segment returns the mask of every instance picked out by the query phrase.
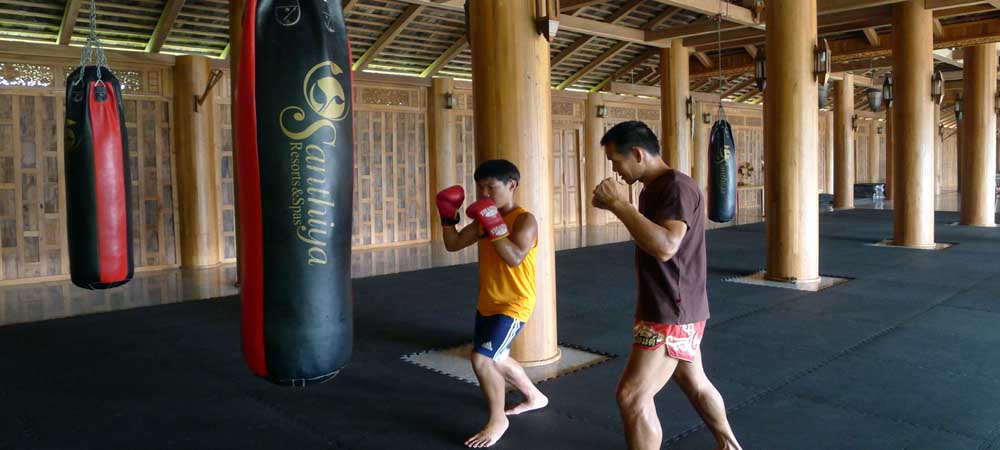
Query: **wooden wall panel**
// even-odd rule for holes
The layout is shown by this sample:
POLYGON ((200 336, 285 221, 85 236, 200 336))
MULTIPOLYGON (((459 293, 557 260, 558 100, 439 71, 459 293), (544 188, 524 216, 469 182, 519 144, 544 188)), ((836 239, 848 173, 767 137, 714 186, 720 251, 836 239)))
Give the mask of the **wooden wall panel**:
POLYGON ((353 247, 382 246, 425 241, 429 239, 427 160, 426 115, 426 89, 414 86, 358 83, 355 87, 355 203, 352 242, 353 247))
POLYGON ((230 77, 227 72, 214 90, 216 109, 216 142, 219 148, 220 161, 218 165, 220 172, 220 186, 218 186, 220 193, 219 223, 221 228, 220 251, 220 260, 226 262, 235 262, 237 255, 235 223, 235 188, 234 179, 235 163, 233 149, 232 119, 231 115, 232 105, 230 77))
POLYGON ((944 131, 944 138, 942 147, 940 168, 941 172, 941 192, 957 191, 958 187, 958 169, 957 138, 955 129, 946 128, 944 131))

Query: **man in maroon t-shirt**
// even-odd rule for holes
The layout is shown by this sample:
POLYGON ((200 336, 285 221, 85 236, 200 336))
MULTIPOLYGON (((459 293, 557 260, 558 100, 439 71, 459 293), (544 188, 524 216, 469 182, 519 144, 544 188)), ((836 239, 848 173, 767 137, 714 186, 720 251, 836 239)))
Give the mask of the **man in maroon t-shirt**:
POLYGON ((625 424, 626 438, 630 449, 660 449, 662 434, 653 399, 673 376, 692 404, 712 431, 721 449, 741 449, 728 422, 722 397, 706 376, 702 364, 700 345, 709 311, 706 290, 705 203, 697 184, 688 176, 669 167, 661 157, 657 138, 647 125, 636 120, 618 124, 606 133, 601 142, 615 172, 630 185, 638 181, 643 183, 638 210, 629 204, 622 184, 612 178, 604 180, 593 192, 593 206, 611 211, 623 222, 636 243, 635 263, 638 276, 638 297, 634 327, 633 349, 617 389, 617 400, 625 424))

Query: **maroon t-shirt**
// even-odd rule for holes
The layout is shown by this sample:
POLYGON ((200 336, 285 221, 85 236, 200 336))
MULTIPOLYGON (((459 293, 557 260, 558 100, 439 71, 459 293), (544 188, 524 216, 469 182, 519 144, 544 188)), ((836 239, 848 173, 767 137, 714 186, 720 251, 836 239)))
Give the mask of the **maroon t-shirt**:
POLYGON ((697 185, 689 176, 671 169, 644 187, 639 198, 639 212, 658 225, 669 219, 685 222, 688 228, 676 254, 665 263, 636 246, 635 261, 638 278, 638 299, 635 319, 664 324, 689 324, 709 319, 709 311, 706 287, 707 260, 705 242, 705 202, 697 185))

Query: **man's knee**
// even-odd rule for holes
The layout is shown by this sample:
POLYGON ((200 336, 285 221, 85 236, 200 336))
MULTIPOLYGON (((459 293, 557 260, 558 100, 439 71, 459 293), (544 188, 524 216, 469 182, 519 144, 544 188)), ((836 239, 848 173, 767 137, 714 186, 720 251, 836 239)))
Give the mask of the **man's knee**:
POLYGON ((471 357, 471 362, 474 368, 474 369, 478 371, 496 367, 496 362, 492 359, 480 353, 473 351, 471 357))
POLYGON ((653 393, 648 392, 636 384, 623 380, 617 385, 616 396, 619 407, 623 412, 635 411, 641 408, 646 401, 651 401, 653 397, 653 393))

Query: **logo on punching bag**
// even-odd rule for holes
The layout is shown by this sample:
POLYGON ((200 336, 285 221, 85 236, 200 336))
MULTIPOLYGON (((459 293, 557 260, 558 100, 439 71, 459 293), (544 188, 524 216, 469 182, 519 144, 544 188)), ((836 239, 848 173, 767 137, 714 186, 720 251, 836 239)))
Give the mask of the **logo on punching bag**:
POLYGON ((276 21, 281 25, 288 27, 297 24, 301 18, 301 8, 298 0, 284 0, 279 2, 274 11, 276 21))
POLYGON ((279 113, 279 124, 284 135, 289 139, 288 154, 290 166, 290 188, 291 196, 289 206, 290 218, 298 240, 308 246, 307 257, 309 265, 326 265, 328 261, 327 249, 330 239, 330 230, 335 227, 334 218, 333 181, 328 175, 327 157, 337 152, 337 132, 335 123, 348 116, 349 104, 342 83, 336 78, 346 73, 335 63, 327 61, 314 66, 306 74, 303 81, 304 101, 313 114, 307 114, 305 109, 299 106, 288 106, 279 113), (304 129, 296 131, 304 125, 304 129))

